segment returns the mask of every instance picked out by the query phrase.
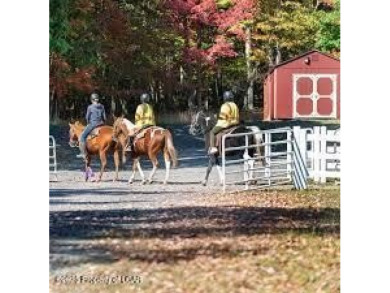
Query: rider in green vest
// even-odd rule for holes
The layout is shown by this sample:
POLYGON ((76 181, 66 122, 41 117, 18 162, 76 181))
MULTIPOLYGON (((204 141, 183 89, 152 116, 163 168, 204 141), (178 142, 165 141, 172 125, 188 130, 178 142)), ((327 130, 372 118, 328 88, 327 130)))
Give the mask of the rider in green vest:
POLYGON ((136 110, 135 117, 135 126, 136 126, 131 134, 129 134, 129 138, 126 151, 132 151, 132 146, 134 141, 134 137, 142 130, 148 127, 156 125, 154 111, 153 112, 153 107, 149 104, 150 100, 150 98, 149 94, 145 93, 143 94, 142 94, 140 98, 141 104, 139 104, 136 110))
POLYGON ((224 103, 221 107, 217 123, 214 127, 210 132, 210 143, 209 154, 214 154, 218 152, 218 150, 215 146, 215 137, 219 132, 223 130, 239 124, 239 111, 238 107, 234 102, 234 94, 230 91, 225 91, 223 95, 224 103))

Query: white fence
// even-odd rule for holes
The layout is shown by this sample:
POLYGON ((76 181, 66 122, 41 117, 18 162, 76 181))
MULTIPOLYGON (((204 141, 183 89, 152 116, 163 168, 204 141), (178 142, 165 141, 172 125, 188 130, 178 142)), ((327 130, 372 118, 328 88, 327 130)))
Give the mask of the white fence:
POLYGON ((233 185, 237 186, 244 185, 246 190, 251 189, 265 188, 277 185, 293 184, 298 189, 307 189, 307 179, 308 175, 303 158, 299 150, 299 147, 294 138, 293 133, 291 128, 281 128, 279 129, 267 130, 256 133, 227 134, 222 137, 222 176, 223 190, 226 191, 228 185, 233 185), (234 137, 245 137, 245 145, 237 147, 226 147, 226 140, 234 137), (252 149, 260 147, 263 151, 262 155, 251 159, 248 154, 250 148, 252 149), (259 133, 263 135, 263 142, 256 144, 249 144, 250 138, 259 133), (240 150, 245 152, 243 158, 236 158, 228 155, 227 153, 240 150))
POLYGON ((55 176, 55 180, 58 180, 57 167, 56 146, 57 147, 55 138, 54 137, 50 135, 49 138, 49 173, 54 175, 55 176))
POLYGON ((309 173, 309 178, 313 179, 316 182, 325 183, 328 178, 340 178, 340 130, 329 130, 324 126, 316 126, 312 128, 301 128, 297 126, 293 128, 294 136, 301 151, 302 156, 304 160, 309 173))

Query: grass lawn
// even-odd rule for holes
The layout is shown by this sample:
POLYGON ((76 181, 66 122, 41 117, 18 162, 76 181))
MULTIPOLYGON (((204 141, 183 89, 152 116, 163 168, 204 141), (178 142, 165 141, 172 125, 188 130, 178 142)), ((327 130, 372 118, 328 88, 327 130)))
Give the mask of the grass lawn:
POLYGON ((61 283, 55 280, 60 277, 52 275, 50 279, 51 292, 240 292, 340 292, 340 189, 334 188, 300 191, 280 190, 274 191, 254 191, 223 195, 214 195, 184 206, 158 210, 152 215, 136 218, 139 223, 145 222, 144 228, 121 227, 117 229, 113 228, 110 233, 97 237, 89 242, 90 248, 102 252, 107 252, 114 256, 115 260, 108 262, 94 262, 86 263, 78 269, 76 275, 92 276, 107 275, 140 276, 141 280, 140 284, 118 283, 119 284, 61 283))

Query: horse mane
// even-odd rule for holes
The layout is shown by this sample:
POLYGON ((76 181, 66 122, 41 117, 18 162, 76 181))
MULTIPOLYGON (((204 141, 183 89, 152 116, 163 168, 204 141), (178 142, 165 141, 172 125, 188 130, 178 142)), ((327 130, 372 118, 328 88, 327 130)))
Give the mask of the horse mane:
POLYGON ((81 122, 77 120, 77 121, 74 122, 74 126, 77 128, 84 128, 85 127, 81 122))

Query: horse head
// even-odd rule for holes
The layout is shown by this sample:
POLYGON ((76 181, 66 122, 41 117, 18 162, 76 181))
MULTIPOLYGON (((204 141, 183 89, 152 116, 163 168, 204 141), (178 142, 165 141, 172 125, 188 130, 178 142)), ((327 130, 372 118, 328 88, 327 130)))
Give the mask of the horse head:
POLYGON ((79 145, 79 141, 80 129, 82 126, 82 124, 78 121, 74 122, 76 123, 69 123, 69 145, 72 147, 76 147, 79 145))
POLYGON ((193 135, 205 134, 206 133, 214 126, 215 122, 213 118, 213 117, 208 116, 204 111, 205 110, 199 110, 192 118, 192 119, 189 131, 190 134, 193 135))
POLYGON ((123 117, 118 117, 114 120, 113 129, 113 134, 116 138, 117 137, 123 132, 122 126, 123 128, 123 121, 124 117, 122 116, 123 117))
POLYGON ((128 136, 131 132, 135 126, 132 122, 127 119, 122 115, 122 116, 117 118, 114 122, 113 127, 113 135, 118 136, 122 133, 126 136, 128 136))

